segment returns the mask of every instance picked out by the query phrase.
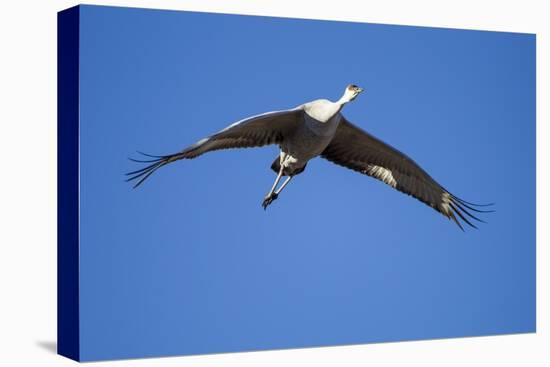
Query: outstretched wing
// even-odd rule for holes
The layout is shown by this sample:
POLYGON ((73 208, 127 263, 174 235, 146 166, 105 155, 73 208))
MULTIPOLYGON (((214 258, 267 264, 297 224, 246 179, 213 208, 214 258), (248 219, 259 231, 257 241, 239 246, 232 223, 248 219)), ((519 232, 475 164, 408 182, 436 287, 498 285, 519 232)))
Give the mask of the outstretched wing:
POLYGON ((486 206, 468 202, 453 195, 439 184, 415 162, 410 158, 396 149, 385 143, 342 118, 333 140, 321 154, 322 157, 332 162, 375 178, 404 193, 412 196, 433 208, 452 220, 463 230, 462 226, 456 216, 460 217, 463 221, 473 227, 477 228, 467 217, 483 222, 469 211, 482 212, 490 212, 485 210, 481 210, 473 207, 486 206))
POLYGON ((126 181, 132 181, 136 180, 134 187, 138 186, 154 172, 161 167, 165 165, 181 159, 192 159, 210 151, 233 148, 241 148, 258 147, 273 144, 278 144, 282 142, 286 136, 292 133, 299 124, 303 116, 303 110, 301 106, 290 110, 273 111, 243 119, 230 125, 222 130, 210 136, 200 140, 194 144, 177 153, 163 156, 152 156, 147 154, 143 154, 154 159, 150 160, 139 160, 131 159, 132 161, 151 164, 141 169, 128 173, 129 178, 126 181))

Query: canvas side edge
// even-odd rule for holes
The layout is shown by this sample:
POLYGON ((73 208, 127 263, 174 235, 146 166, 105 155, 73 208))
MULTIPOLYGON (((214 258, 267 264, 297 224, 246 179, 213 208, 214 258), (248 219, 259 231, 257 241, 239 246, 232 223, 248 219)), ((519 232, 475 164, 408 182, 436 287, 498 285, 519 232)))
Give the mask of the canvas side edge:
POLYGON ((80 8, 77 6, 58 12, 57 23, 58 30, 57 37, 57 81, 58 85, 57 96, 57 136, 58 140, 57 147, 58 182, 57 187, 58 200, 57 229, 58 233, 57 252, 57 353, 76 361, 80 361, 79 265, 79 84, 80 8))

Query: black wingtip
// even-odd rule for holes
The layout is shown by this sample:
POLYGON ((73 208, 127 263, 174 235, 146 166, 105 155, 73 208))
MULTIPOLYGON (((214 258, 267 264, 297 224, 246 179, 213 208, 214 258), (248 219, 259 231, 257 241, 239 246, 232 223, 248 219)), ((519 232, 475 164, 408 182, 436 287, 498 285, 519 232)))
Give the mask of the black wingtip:
POLYGON ((168 163, 166 156, 154 156, 141 152, 137 152, 145 156, 151 157, 156 159, 148 160, 140 160, 129 158, 129 160, 139 163, 151 163, 148 165, 140 169, 126 173, 124 174, 129 177, 124 181, 129 182, 136 180, 138 181, 133 185, 134 189, 138 187, 153 173, 158 169, 168 163))
POLYGON ((477 217, 471 213, 458 202, 457 201, 453 201, 453 204, 461 211, 469 217, 479 222, 486 223, 485 221, 477 217))
POLYGON ((477 207, 487 207, 495 205, 495 203, 488 203, 484 204, 474 203, 467 201, 454 195, 450 193, 448 194, 454 199, 461 202, 461 203, 466 204, 477 207))
POLYGON ((465 231, 463 227, 457 219, 453 212, 450 212, 449 216, 448 214, 449 219, 451 219, 455 222, 462 232, 466 232, 465 231))
MULTIPOLYGON (((463 225, 459 225, 461 221, 466 224, 470 227, 476 229, 480 229, 469 219, 472 219, 481 223, 487 223, 486 221, 473 214, 473 212, 480 213, 490 213, 496 210, 480 210, 473 207, 474 204, 468 202, 458 198, 455 196, 447 192, 450 198, 448 203, 449 209, 447 215, 450 218, 459 226, 462 231, 464 231, 463 225)), ((485 206, 489 204, 483 204, 485 206)))
POLYGON ((133 161, 131 162, 142 163, 150 163, 158 161, 158 159, 146 160, 140 160, 129 157, 128 156, 128 160, 133 161))
POLYGON ((478 227, 476 226, 467 219, 456 206, 452 203, 448 204, 450 205, 454 212, 455 213, 466 223, 471 227, 478 229, 478 227))
POLYGON ((135 151, 138 153, 145 156, 153 158, 161 159, 166 157, 166 156, 150 155, 152 154, 145 153, 141 151, 135 151))

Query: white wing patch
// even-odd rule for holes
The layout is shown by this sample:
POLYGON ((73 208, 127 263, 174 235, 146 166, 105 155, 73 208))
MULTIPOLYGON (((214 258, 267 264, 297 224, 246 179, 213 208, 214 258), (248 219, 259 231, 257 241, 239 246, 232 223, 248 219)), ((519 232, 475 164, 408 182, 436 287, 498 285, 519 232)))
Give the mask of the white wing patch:
POLYGON ((393 187, 394 188, 397 186, 397 182, 394 177, 391 170, 389 170, 383 167, 371 164, 369 164, 365 170, 362 172, 364 173, 372 176, 377 178, 381 180, 385 183, 393 187))
POLYGON ((450 212, 451 214, 453 212, 451 207, 450 205, 452 202, 450 194, 447 192, 443 192, 441 198, 442 199, 441 204, 441 209, 443 213, 447 216, 450 216, 450 212))

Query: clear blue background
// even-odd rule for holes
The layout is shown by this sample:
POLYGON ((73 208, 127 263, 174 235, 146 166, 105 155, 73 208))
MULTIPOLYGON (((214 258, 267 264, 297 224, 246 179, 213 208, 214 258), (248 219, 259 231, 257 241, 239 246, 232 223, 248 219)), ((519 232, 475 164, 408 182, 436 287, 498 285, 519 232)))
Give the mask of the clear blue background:
POLYGON ((519 34, 100 7, 81 7, 81 95, 80 106, 81 202, 81 356, 85 360, 296 347, 527 332, 535 331, 535 35, 519 34), (490 223, 464 233, 436 211, 378 181, 315 158, 265 213, 260 205, 275 176, 269 168, 278 151, 276 147, 215 152, 190 161, 181 161, 160 170, 135 191, 124 180, 123 173, 142 167, 127 160, 137 149, 154 154, 173 153, 243 117, 272 110, 289 108, 317 98, 338 99, 349 82, 363 86, 367 91, 342 111, 348 119, 411 156, 439 182, 460 197, 476 202, 496 202, 497 212, 484 217, 490 223))

